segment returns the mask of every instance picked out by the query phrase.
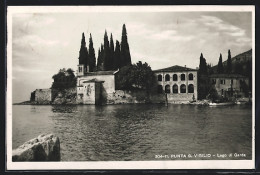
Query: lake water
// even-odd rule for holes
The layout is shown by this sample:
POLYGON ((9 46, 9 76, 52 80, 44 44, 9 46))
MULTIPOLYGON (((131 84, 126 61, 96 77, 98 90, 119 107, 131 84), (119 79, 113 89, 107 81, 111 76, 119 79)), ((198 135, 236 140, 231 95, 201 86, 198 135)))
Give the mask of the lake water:
POLYGON ((61 144, 61 157, 62 161, 92 161, 96 160, 100 161, 117 160, 174 160, 221 159, 252 159, 252 115, 251 106, 241 105, 218 107, 201 106, 191 105, 176 105, 172 104, 167 107, 162 104, 136 104, 134 105, 119 105, 97 106, 92 105, 74 106, 47 106, 25 105, 13 105, 13 130, 12 145, 13 149, 27 141, 44 133, 53 133, 59 136, 61 144), (195 157, 196 154, 210 154, 212 157, 195 157), (239 157, 234 157, 234 153, 245 154, 245 156, 239 157), (190 158, 180 157, 179 154, 192 155, 190 158), (226 157, 221 155, 228 155, 232 152, 232 157, 226 157), (168 155, 163 158, 162 155, 168 155))

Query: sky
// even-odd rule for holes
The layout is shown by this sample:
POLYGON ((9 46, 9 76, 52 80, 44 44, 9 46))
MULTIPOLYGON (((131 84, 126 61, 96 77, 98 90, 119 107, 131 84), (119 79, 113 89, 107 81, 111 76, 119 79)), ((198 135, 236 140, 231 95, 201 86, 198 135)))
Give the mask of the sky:
POLYGON ((154 70, 175 65, 186 66, 191 68, 195 68, 199 66, 199 59, 201 52, 208 62, 216 66, 221 52, 224 62, 227 58, 228 49, 230 49, 232 57, 252 48, 252 12, 168 12, 119 12, 59 13, 17 13, 12 15, 12 68, 13 102, 19 102, 29 100, 31 92, 37 89, 50 88, 53 81, 51 77, 55 74, 62 68, 68 68, 77 69, 78 59, 82 34, 84 31, 86 38, 87 45, 88 47, 89 34, 92 34, 96 56, 99 48, 103 41, 105 29, 109 36, 113 34, 114 43, 121 40, 122 26, 126 25, 129 46, 133 64, 138 61, 147 62, 151 67, 154 70))

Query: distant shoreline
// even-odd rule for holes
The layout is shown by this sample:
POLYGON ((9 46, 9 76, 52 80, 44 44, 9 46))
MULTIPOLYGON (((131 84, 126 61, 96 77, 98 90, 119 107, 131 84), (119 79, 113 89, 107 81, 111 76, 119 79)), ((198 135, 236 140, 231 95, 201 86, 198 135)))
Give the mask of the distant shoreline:
MULTIPOLYGON (((73 104, 75 103, 68 104, 64 103, 66 104, 53 104, 50 102, 45 102, 41 103, 33 101, 34 102, 29 101, 26 101, 18 103, 13 103, 13 105, 96 105, 94 104, 73 104)), ((167 103, 170 104, 182 104, 199 105, 208 105, 208 100, 201 100, 199 101, 193 102, 189 102, 177 101, 174 103, 167 103)), ((158 103, 147 102, 147 103, 142 102, 136 103, 137 102, 133 103, 135 102, 131 103, 120 103, 106 104, 104 105, 109 105, 126 104, 164 104, 165 106, 165 103, 160 103, 156 102, 158 103)))

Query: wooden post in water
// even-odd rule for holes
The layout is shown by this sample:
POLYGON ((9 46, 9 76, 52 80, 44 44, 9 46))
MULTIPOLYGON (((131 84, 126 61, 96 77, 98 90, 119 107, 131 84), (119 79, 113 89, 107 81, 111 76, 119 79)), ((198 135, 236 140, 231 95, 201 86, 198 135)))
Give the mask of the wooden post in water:
POLYGON ((165 106, 169 107, 168 106, 168 102, 167 93, 165 93, 165 106))

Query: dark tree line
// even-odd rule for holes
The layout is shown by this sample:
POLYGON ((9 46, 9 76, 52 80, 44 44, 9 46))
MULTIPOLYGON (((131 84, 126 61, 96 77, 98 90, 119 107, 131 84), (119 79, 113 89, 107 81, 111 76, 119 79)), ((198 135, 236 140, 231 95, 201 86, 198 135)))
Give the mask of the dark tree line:
POLYGON ((89 70, 90 72, 97 71, 101 71, 116 70, 122 67, 129 65, 131 65, 131 58, 129 46, 127 38, 127 33, 126 28, 124 23, 122 30, 122 32, 121 45, 117 39, 116 41, 116 45, 114 45, 114 42, 112 33, 111 32, 110 39, 109 41, 107 33, 105 30, 104 39, 104 43, 101 43, 101 45, 98 51, 97 64, 96 62, 95 51, 93 46, 93 42, 91 34, 90 33, 89 46, 89 50, 87 49, 85 39, 84 33, 82 34, 81 49, 80 47, 79 58, 79 64, 84 64, 84 65, 86 69, 88 65, 89 66, 89 70))
POLYGON ((228 54, 227 65, 224 67, 223 65, 222 54, 220 53, 219 61, 217 67, 217 73, 222 74, 222 73, 226 73, 229 74, 234 72, 232 68, 232 65, 231 54, 230 50, 228 50, 228 54))
POLYGON ((76 78, 74 74, 74 71, 71 69, 70 68, 68 69, 62 68, 64 69, 60 69, 59 72, 52 77, 54 81, 52 85, 52 88, 57 89, 62 89, 71 88, 76 86, 76 78))
POLYGON ((118 73, 116 75, 116 89, 125 90, 145 90, 148 94, 153 92, 151 91, 155 89, 156 81, 155 76, 151 68, 146 62, 144 63, 143 63, 140 61, 132 65, 132 64, 122 67, 118 73))

